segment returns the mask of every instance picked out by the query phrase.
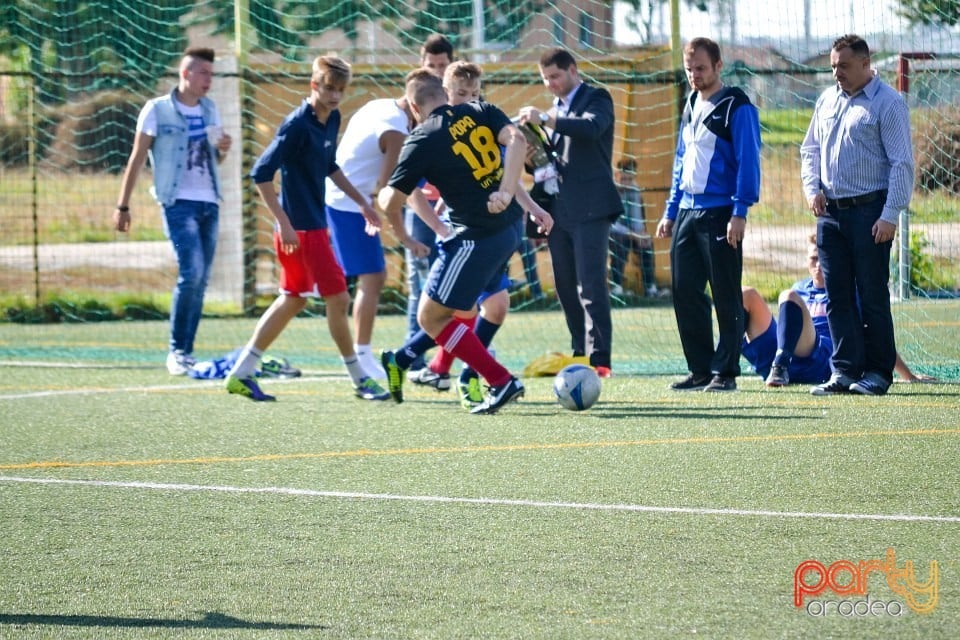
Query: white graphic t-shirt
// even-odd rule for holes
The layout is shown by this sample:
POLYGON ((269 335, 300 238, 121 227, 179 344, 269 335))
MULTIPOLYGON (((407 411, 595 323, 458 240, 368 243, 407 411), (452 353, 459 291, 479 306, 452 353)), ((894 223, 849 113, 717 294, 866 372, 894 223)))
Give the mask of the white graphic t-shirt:
MULTIPOLYGON (((206 127, 210 125, 220 126, 219 118, 215 111, 214 122, 204 123, 202 106, 187 106, 174 99, 174 103, 177 109, 184 117, 188 125, 188 140, 187 157, 184 161, 176 195, 176 199, 216 203, 217 199, 212 176, 212 163, 216 161, 207 140, 206 127)), ((149 101, 140 114, 137 126, 137 131, 156 137, 157 133, 157 124, 154 101, 149 101)))

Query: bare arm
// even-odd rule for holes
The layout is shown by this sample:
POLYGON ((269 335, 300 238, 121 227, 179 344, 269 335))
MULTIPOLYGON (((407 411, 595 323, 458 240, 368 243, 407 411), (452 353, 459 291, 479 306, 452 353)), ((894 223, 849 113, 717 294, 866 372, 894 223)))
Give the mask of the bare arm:
POLYGON ((408 196, 406 202, 414 211, 418 217, 434 231, 434 233, 443 238, 449 234, 450 230, 444 222, 440 219, 438 211, 431 207, 427 198, 421 189, 417 188, 408 196))
POLYGON ((914 374, 902 358, 898 351, 895 364, 895 372, 906 382, 936 382, 937 378, 923 374, 914 374))
POLYGON ((360 207, 361 212, 367 223, 367 234, 374 235, 381 227, 381 222, 379 216, 376 212, 371 204, 375 197, 372 193, 369 200, 361 194, 340 169, 329 176, 333 183, 338 187, 360 207))
POLYGON ((131 224, 131 216, 128 208, 135 184, 146 162, 147 156, 155 138, 142 132, 138 132, 135 137, 133 147, 121 181, 121 187, 117 202, 117 207, 113 213, 113 218, 116 229, 121 232, 127 232, 131 224), (124 212, 119 208, 127 208, 124 212))
POLYGON ((397 164, 400 151, 407 136, 400 131, 392 130, 386 132, 380 136, 379 143, 380 148, 384 155, 372 197, 374 200, 382 188, 386 186, 397 164))
POLYGON ((526 151, 526 139, 516 126, 511 124, 502 128, 498 134, 498 141, 506 150, 504 162, 504 172, 498 190, 490 195, 488 203, 488 212, 493 213, 499 213, 505 210, 509 205, 518 189, 526 151))
POLYGON ((429 255, 429 248, 410 236, 407 232, 403 221, 402 208, 407 195, 392 187, 387 186, 380 191, 377 198, 377 203, 384 212, 390 224, 393 231, 403 246, 409 249, 417 257, 423 257, 429 255))
POLYGON ((554 222, 552 217, 549 213, 536 203, 527 191, 522 186, 518 186, 516 197, 518 202, 524 210, 538 226, 540 232, 548 235, 552 228, 554 222))
POLYGON ((293 253, 299 246, 299 239, 286 213, 283 209, 281 205, 273 182, 265 182, 261 183, 257 183, 256 187, 264 201, 265 204, 276 220, 281 241, 281 249, 288 254, 293 253))

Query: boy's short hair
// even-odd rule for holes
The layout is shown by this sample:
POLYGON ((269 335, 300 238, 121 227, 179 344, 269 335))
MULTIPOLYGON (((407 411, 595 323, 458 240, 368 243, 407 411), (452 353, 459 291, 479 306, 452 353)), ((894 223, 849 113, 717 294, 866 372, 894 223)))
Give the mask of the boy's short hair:
POLYGON ((350 82, 352 75, 351 67, 344 59, 332 54, 317 56, 313 62, 311 82, 317 84, 321 84, 325 82, 336 85, 341 84, 345 86, 350 82))
POLYGON ((215 53, 214 49, 207 47, 200 47, 196 46, 194 47, 190 47, 185 50, 183 55, 183 59, 200 59, 210 63, 215 63, 215 53))
POLYGON ((472 84, 479 82, 482 75, 482 68, 476 63, 465 61, 457 61, 452 63, 446 68, 443 79, 443 85, 446 86, 453 81, 462 82, 472 84))
POLYGON ((181 75, 186 71, 191 69, 197 61, 207 62, 211 64, 215 63, 215 53, 212 48, 204 47, 190 47, 185 50, 180 62, 179 68, 181 75))
POLYGON ((616 166, 619 171, 626 172, 636 173, 637 164, 635 158, 628 156, 624 156, 619 159, 616 166))
POLYGON ((423 68, 418 68, 408 73, 405 80, 406 92, 407 99, 416 104, 419 108, 434 99, 441 99, 446 100, 447 96, 440 79, 433 74, 429 69, 423 68))

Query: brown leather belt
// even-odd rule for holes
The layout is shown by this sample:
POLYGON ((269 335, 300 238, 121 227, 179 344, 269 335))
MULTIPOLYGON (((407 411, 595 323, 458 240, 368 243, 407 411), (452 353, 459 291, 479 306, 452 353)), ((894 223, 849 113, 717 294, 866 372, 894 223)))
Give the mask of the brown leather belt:
POLYGON ((846 209, 868 204, 872 203, 882 198, 885 199, 887 194, 887 190, 879 190, 872 192, 857 196, 835 199, 827 198, 827 205, 832 208, 841 209, 846 209))

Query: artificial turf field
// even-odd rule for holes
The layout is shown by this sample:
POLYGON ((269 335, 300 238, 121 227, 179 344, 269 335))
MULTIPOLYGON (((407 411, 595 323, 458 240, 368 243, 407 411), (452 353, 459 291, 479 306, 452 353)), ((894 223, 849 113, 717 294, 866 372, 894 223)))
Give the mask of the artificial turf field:
MULTIPOLYGON (((279 351, 305 367, 303 378, 264 383, 280 401, 261 405, 225 393, 219 383, 169 377, 161 366, 165 323, 105 323, 77 328, 0 327, 0 638, 297 637, 340 638, 761 638, 838 637, 955 638, 960 616, 960 385, 898 385, 884 398, 810 396, 806 385, 767 391, 758 378, 743 376, 736 394, 673 393, 666 389, 673 376, 619 375, 605 382, 600 403, 584 413, 565 412, 552 401, 549 378, 526 378, 527 397, 494 416, 468 416, 449 395, 407 386, 403 405, 357 401, 340 369, 297 352, 295 341, 278 344, 279 351), (796 568, 807 559, 819 561, 834 580, 826 590, 794 604, 796 568), (102 363, 96 345, 151 352, 155 362, 102 363), (27 342, 40 346, 29 358, 23 351, 27 342)), ((240 344, 253 327, 250 319, 205 321, 200 335, 240 344)), ((310 350, 330 350, 329 340, 314 332, 310 350)), ((807 572, 800 588, 814 591, 817 573, 807 572)), ((384 342, 401 330, 384 323, 384 342)))

